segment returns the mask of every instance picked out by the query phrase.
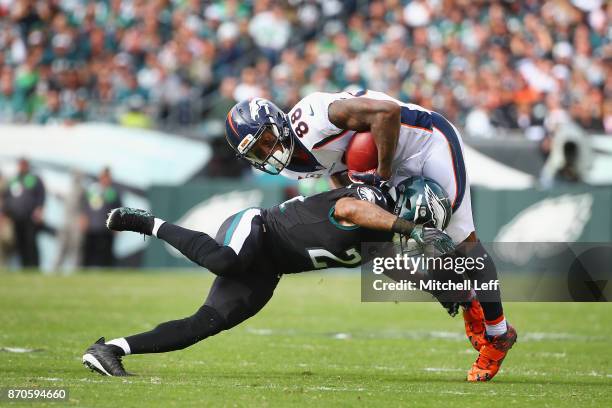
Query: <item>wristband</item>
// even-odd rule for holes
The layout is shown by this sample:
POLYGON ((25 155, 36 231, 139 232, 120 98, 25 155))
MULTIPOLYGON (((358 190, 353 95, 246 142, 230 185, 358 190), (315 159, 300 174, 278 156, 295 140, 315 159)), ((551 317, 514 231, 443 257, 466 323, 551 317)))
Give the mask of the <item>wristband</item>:
POLYGON ((410 235, 410 234, 414 228, 415 224, 412 222, 404 219, 400 217, 397 217, 392 226, 391 231, 397 233, 404 235, 410 235))

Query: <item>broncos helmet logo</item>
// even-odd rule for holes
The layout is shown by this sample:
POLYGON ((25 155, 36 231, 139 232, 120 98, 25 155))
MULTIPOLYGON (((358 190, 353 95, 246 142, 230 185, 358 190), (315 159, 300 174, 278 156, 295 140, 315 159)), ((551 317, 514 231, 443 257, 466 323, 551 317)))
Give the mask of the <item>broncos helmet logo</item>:
POLYGON ((263 106, 266 110, 266 113, 270 114, 269 113, 269 109, 265 99, 260 98, 253 98, 249 103, 249 107, 251 118, 256 121, 259 116, 259 111, 263 106))

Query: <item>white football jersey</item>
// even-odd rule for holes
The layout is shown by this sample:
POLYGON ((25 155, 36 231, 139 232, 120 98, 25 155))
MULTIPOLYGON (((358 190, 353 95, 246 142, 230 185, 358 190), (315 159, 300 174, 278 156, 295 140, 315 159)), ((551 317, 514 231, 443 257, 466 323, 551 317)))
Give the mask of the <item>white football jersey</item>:
POLYGON ((291 178, 302 178, 328 176, 347 169, 344 160, 344 154, 351 139, 355 132, 339 128, 330 122, 328 114, 330 104, 336 100, 363 97, 396 102, 401 108, 401 124, 398 142, 392 165, 391 185, 396 185, 407 177, 419 175, 430 178, 439 183, 448 195, 452 204, 453 214, 446 231, 456 243, 462 242, 474 229, 471 205, 469 180, 467 174, 463 157, 463 143, 459 131, 441 115, 414 104, 401 102, 383 93, 368 90, 353 94, 347 92, 337 93, 316 92, 304 97, 289 113, 289 122, 298 140, 291 163, 280 173, 291 178))
POLYGON ((430 111, 418 105, 401 102, 383 93, 369 90, 354 94, 346 92, 334 93, 315 92, 305 97, 292 108, 288 114, 290 123, 294 133, 307 150, 309 150, 322 167, 318 169, 307 169, 285 168, 280 174, 292 178, 304 178, 326 176, 343 171, 347 169, 344 159, 344 154, 355 131, 337 128, 329 119, 328 112, 330 104, 336 100, 362 97, 393 101, 402 107, 402 123, 394 160, 392 166, 393 177, 412 174, 418 174, 422 165, 422 152, 431 142, 432 125, 430 111))

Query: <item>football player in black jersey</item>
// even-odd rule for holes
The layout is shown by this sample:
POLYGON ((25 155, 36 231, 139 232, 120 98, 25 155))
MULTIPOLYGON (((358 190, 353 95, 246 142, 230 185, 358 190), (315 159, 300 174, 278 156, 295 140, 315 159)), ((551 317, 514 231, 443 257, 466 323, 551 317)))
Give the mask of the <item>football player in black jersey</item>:
POLYGON ((395 233, 411 237, 423 245, 432 245, 442 252, 453 251, 452 240, 441 231, 450 217, 449 199, 435 182, 421 178, 404 183, 389 194, 369 185, 353 185, 308 197, 297 197, 270 209, 250 208, 231 216, 222 224, 215 239, 202 232, 189 230, 156 218, 146 211, 120 207, 110 213, 107 222, 108 228, 115 231, 132 231, 155 236, 165 241, 184 254, 187 258, 217 275, 203 306, 190 317, 163 323, 150 331, 105 342, 103 337, 88 348, 83 357, 83 364, 103 375, 121 376, 128 375, 122 366, 121 357, 130 354, 158 353, 182 349, 237 325, 260 311, 270 299, 282 275, 337 266, 357 266, 363 263, 365 254, 359 253, 363 242, 391 242, 395 233), (436 210, 422 216, 423 224, 415 212, 414 205, 405 196, 414 191, 406 187, 411 183, 438 193, 424 198, 436 200, 436 210))

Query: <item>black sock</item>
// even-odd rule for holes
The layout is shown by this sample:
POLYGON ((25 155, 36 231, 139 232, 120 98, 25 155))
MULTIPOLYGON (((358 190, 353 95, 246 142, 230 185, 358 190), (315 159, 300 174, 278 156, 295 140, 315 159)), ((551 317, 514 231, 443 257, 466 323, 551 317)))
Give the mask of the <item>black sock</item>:
MULTIPOLYGON (((480 258, 484 267, 480 269, 476 267, 469 269, 465 272, 470 279, 475 280, 479 283, 483 283, 498 279, 496 267, 491 257, 479 241, 477 242, 469 242, 462 245, 458 250, 463 256, 470 257, 474 259, 480 258)), ((501 299, 501 294, 498 286, 495 290, 476 290, 477 297, 482 306, 486 321, 494 321, 504 314, 501 299)))

